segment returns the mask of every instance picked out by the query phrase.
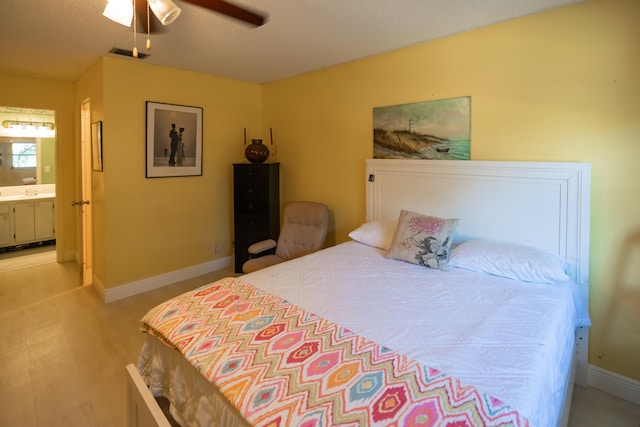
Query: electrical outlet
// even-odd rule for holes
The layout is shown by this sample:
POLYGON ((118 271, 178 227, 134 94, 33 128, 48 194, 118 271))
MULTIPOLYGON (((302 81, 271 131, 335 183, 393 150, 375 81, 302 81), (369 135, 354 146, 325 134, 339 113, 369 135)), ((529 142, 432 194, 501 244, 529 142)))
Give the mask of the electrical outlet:
POLYGON ((214 248, 214 254, 218 254, 220 250, 220 242, 216 242, 214 248))

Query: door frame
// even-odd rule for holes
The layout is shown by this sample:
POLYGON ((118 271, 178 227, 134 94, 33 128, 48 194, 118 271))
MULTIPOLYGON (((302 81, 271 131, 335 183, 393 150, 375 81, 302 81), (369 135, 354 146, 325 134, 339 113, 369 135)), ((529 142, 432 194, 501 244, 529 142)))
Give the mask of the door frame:
POLYGON ((86 99, 81 104, 81 129, 80 160, 81 168, 80 186, 81 200, 90 203, 80 205, 81 213, 81 237, 80 241, 81 247, 80 254, 81 258, 80 262, 81 268, 81 282, 83 286, 88 286, 92 284, 93 275, 92 212, 91 200, 92 184, 92 160, 91 127, 91 109, 90 100, 86 99))

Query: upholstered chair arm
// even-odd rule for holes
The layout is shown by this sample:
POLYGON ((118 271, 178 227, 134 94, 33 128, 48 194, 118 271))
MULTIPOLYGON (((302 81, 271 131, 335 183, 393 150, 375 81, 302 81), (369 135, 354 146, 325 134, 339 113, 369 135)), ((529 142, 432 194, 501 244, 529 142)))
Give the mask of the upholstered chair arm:
POLYGON ((256 255, 268 250, 275 248, 277 244, 275 240, 271 239, 267 239, 253 244, 248 248, 248 252, 253 255, 256 255))

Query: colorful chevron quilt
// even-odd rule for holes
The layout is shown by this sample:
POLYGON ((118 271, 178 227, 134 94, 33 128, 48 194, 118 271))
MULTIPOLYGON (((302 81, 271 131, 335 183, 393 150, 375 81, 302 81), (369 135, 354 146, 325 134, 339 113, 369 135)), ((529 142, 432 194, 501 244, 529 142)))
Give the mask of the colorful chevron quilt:
POLYGON ((149 311, 142 319, 142 330, 157 337, 178 350, 203 375, 216 386, 251 425, 265 427, 288 426, 318 427, 323 426, 529 426, 528 420, 501 401, 434 369, 425 366, 262 290, 237 278, 227 278, 169 300, 149 311))

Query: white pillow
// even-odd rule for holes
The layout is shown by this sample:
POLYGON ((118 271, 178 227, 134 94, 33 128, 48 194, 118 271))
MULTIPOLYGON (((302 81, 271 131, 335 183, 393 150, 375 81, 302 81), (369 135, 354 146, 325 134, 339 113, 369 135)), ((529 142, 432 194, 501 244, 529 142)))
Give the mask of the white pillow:
POLYGON ((453 249, 449 261, 449 266, 485 273, 528 282, 545 283, 555 283, 570 280, 564 270, 564 263, 558 256, 529 246, 485 240, 472 240, 461 244, 453 249))
POLYGON ((388 250, 391 244, 394 234, 397 225, 395 221, 374 220, 363 224, 355 230, 349 233, 350 238, 360 243, 382 249, 388 250))

